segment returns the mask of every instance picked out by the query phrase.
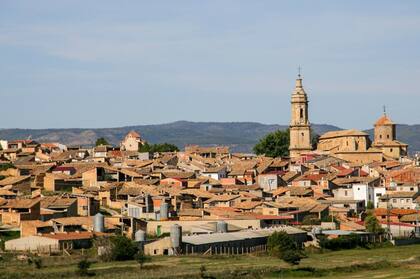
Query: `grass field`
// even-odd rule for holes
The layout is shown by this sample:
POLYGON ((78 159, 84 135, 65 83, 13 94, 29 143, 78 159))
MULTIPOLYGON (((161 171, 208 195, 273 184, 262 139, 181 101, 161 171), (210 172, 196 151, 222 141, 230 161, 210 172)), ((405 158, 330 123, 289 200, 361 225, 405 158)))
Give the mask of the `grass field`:
MULTIPOLYGON (((307 278, 402 278, 420 278, 420 244, 411 246, 381 248, 368 250, 364 249, 358 249, 343 251, 311 254, 303 260, 298 267, 292 267, 278 259, 263 255, 251 255, 231 257, 219 256, 207 256, 155 257, 140 270, 139 265, 133 261, 104 263, 95 261, 90 270, 96 274, 93 278, 185 278, 191 279, 200 278, 200 267, 204 265, 206 269, 205 275, 214 278, 290 278, 294 277, 307 278)), ((79 278, 76 274, 76 266, 80 258, 76 256, 68 257, 53 257, 43 258, 43 268, 37 269, 24 261, 20 262, 14 258, 9 259, 5 258, 0 264, 0 278, 79 278)))

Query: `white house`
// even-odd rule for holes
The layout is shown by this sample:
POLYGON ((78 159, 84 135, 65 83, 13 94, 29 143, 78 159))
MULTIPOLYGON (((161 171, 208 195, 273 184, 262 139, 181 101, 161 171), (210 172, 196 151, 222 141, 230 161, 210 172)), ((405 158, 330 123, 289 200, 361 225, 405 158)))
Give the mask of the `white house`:
POLYGON ((218 180, 222 178, 226 178, 227 176, 227 167, 225 166, 221 166, 217 167, 208 168, 204 171, 202 171, 202 175, 205 176, 218 180))
POLYGON ((357 200, 364 200, 365 202, 365 206, 367 206, 368 202, 371 201, 374 205, 375 208, 378 207, 378 204, 380 197, 386 193, 386 191, 385 187, 376 187, 366 184, 353 184, 352 186, 354 199, 357 200))
POLYGON ((2 150, 8 149, 8 141, 4 140, 0 140, 0 146, 2 150))

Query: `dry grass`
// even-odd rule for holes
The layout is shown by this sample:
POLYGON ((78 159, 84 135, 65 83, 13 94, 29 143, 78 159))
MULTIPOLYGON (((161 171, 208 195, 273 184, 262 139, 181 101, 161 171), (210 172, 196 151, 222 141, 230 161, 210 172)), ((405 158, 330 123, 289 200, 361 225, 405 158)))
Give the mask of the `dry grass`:
MULTIPOLYGON (((199 278, 200 268, 203 264, 206 268, 206 274, 215 276, 217 278, 265 278, 298 277, 313 278, 319 277, 326 278, 364 278, 368 277, 375 278, 417 278, 420 271, 420 245, 402 247, 392 247, 368 250, 364 249, 359 249, 318 254, 312 254, 301 262, 299 271, 278 259, 262 255, 258 256, 239 256, 231 257, 215 256, 211 257, 193 256, 169 257, 156 257, 141 270, 136 262, 132 261, 122 262, 112 262, 108 263, 96 262, 92 264, 91 270, 97 275, 93 278, 184 278, 192 279, 199 278)), ((43 269, 37 269, 26 262, 19 262, 16 258, 6 259, 0 263, 0 278, 78 278, 75 271, 77 262, 81 259, 81 255, 69 257, 55 257, 43 258, 43 269)))

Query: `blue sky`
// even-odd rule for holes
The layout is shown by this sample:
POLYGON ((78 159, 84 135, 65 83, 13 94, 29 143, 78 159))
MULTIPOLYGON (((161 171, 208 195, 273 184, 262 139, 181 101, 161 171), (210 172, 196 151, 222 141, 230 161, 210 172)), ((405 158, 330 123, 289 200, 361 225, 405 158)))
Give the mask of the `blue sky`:
POLYGON ((129 125, 164 123, 179 120, 204 121, 248 121, 283 124, 289 123, 289 100, 299 64, 303 67, 304 85, 310 99, 310 117, 312 123, 329 123, 345 128, 369 129, 382 112, 382 106, 386 104, 388 113, 396 123, 420 124, 420 91, 418 83, 420 73, 420 1, 248 1, 244 0, 172 1, 42 1, 0 0, 0 128, 112 127, 129 125))

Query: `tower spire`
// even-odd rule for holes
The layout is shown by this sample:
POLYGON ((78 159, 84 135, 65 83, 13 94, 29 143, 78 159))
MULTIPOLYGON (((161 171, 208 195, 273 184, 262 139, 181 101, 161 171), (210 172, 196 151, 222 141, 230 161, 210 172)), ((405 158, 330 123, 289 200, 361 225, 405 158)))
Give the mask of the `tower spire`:
POLYGON ((296 86, 294 87, 298 88, 302 88, 303 87, 302 84, 301 70, 302 70, 301 66, 299 64, 298 69, 298 75, 296 81, 296 86))

